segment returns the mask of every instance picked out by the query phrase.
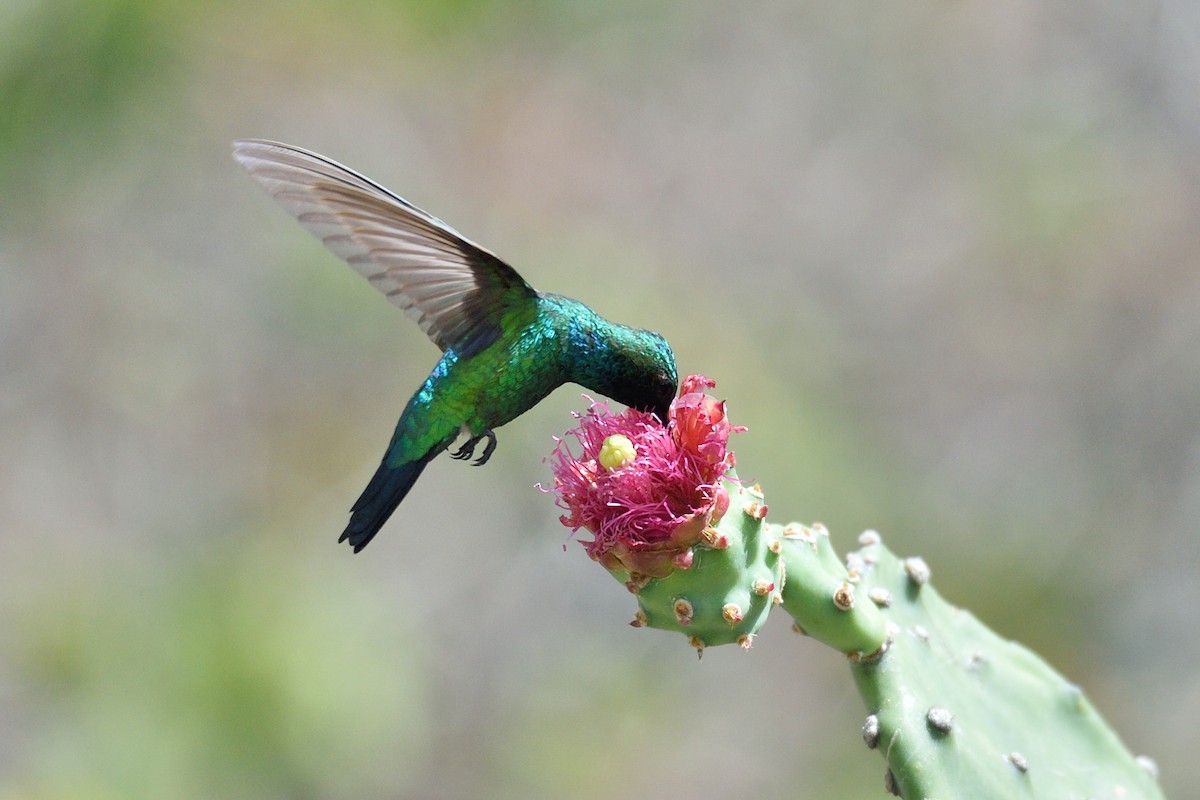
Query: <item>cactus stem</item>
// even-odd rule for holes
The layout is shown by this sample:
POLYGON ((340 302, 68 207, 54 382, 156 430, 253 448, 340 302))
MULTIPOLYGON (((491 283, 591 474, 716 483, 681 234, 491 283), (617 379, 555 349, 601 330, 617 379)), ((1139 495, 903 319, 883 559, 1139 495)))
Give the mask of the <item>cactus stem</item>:
POLYGON ((732 642, 749 651, 772 605, 781 604, 799 634, 808 635, 846 655, 869 714, 862 726, 863 743, 883 754, 890 767, 884 778, 887 791, 910 797, 1010 797, 1016 780, 1026 797, 1117 796, 1160 798, 1153 761, 1128 754, 1081 692, 1028 651, 991 633, 968 613, 945 602, 932 584, 930 567, 920 556, 899 560, 884 547, 878 531, 864 530, 857 539, 865 549, 839 557, 823 523, 778 525, 763 522, 768 509, 761 488, 738 481, 725 440, 733 429, 724 417, 724 404, 691 391, 712 382, 694 377, 668 420, 667 434, 634 411, 617 418, 593 410, 575 434, 588 458, 575 458, 564 448, 556 449, 556 488, 570 528, 587 528, 597 537, 588 553, 637 596, 638 611, 630 625, 682 631, 700 659, 707 647, 732 642), (595 479, 602 473, 614 485, 602 493, 595 479), (681 497, 699 498, 699 505, 673 502, 681 497), (1038 765, 1031 773, 1025 753, 1038 765), (657 488, 646 494, 647 479, 657 488), (1078 784, 1083 791, 1062 791, 1078 784))
POLYGON ((1154 759, 1145 755, 1138 755, 1134 760, 1136 764, 1147 772, 1150 776, 1156 780, 1159 778, 1159 769, 1157 764, 1154 759))
MULTIPOLYGON (((796 526, 783 529, 781 562, 787 580, 778 580, 784 608, 808 634, 846 654, 874 653, 886 639, 886 620, 879 608, 872 603, 856 603, 854 586, 839 557, 834 551, 824 526, 817 523, 810 527, 796 526)), ((776 526, 767 526, 774 531, 779 531, 776 526)))

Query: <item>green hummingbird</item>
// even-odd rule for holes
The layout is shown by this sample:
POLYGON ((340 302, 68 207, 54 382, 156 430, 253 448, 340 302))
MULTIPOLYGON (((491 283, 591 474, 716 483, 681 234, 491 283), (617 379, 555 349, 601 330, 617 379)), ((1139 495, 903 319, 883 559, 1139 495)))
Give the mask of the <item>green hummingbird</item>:
POLYGON ((351 510, 351 520, 338 541, 348 541, 356 553, 367 545, 402 501, 430 460, 450 447, 461 434, 468 438, 450 457, 467 461, 482 440, 488 440, 475 465, 486 463, 496 447, 494 429, 518 417, 563 383, 573 382, 633 408, 654 413, 664 422, 678 386, 673 351, 658 333, 609 322, 580 301, 534 290, 511 266, 440 221, 374 181, 319 154, 286 144, 257 140, 235 141, 234 157, 300 223, 417 322, 444 354, 406 406, 379 467, 351 510))

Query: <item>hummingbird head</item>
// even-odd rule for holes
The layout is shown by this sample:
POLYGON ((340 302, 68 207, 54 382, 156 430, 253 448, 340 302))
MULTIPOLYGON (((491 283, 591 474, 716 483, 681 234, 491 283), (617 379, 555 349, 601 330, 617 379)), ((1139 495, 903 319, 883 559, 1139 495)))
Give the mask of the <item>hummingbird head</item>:
POLYGON ((678 381, 673 351, 662 335, 649 331, 636 329, 632 331, 630 346, 619 349, 621 363, 612 373, 612 381, 604 393, 619 402, 630 407, 657 415, 663 424, 667 423, 669 409, 678 392, 678 381))
POLYGON ((565 341, 564 357, 573 381, 631 408, 657 415, 663 424, 667 424, 670 406, 677 394, 678 382, 674 353, 664 337, 657 333, 607 321, 583 303, 559 296, 549 296, 553 302, 548 306, 563 318, 561 323, 568 331, 565 341))

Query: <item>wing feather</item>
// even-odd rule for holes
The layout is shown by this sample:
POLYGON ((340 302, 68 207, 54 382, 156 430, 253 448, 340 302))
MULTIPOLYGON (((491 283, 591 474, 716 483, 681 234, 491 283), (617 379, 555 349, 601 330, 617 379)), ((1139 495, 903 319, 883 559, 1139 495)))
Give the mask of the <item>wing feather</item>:
POLYGON ((234 157, 277 201, 330 250, 360 273, 391 302, 406 312, 442 350, 453 349, 464 357, 486 345, 500 334, 501 317, 509 305, 534 300, 536 292, 505 262, 437 219, 372 180, 319 154, 281 143, 258 140, 242 140, 234 143, 234 157))

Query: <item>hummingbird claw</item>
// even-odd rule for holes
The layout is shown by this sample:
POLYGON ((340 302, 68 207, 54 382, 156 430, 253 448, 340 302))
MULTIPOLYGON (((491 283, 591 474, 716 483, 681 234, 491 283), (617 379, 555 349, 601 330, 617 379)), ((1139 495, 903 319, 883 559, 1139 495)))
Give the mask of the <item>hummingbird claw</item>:
POLYGON ((492 430, 488 429, 481 436, 475 438, 476 443, 481 438, 486 437, 488 440, 481 455, 474 463, 475 466, 481 466, 487 462, 497 447, 497 438, 492 430))
POLYGON ((489 439, 480 457, 474 462, 474 466, 480 466, 487 462, 497 446, 497 440, 494 432, 489 429, 478 435, 471 437, 457 450, 451 454, 451 458, 458 460, 469 460, 473 456, 476 445, 485 438, 489 439))

